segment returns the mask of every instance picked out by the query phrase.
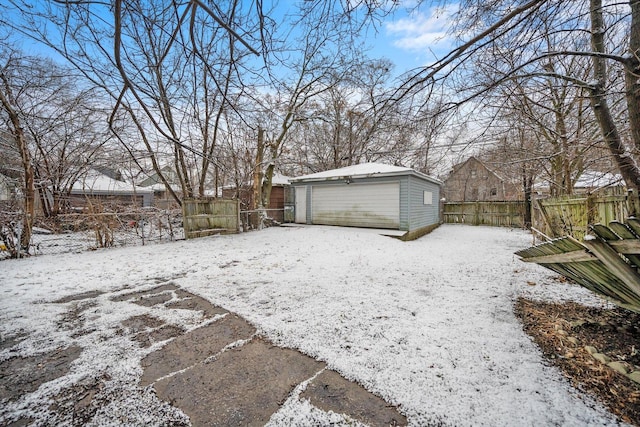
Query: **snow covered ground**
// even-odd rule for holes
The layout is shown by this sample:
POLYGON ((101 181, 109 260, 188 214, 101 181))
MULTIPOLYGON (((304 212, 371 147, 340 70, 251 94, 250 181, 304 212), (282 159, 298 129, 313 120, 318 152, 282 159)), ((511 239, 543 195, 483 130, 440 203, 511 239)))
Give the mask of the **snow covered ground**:
MULTIPOLYGON (((538 266, 522 263, 513 253, 532 244, 531 234, 518 230, 445 224, 420 240, 404 242, 364 230, 329 227, 284 227, 255 232, 142 247, 131 247, 0 262, 0 333, 3 339, 28 332, 29 338, 14 348, 0 351, 0 362, 16 355, 25 356, 73 344, 83 347, 83 353, 66 376, 37 390, 25 399, 5 405, 0 414, 18 410, 33 416, 39 399, 44 403, 59 389, 86 377, 107 373, 113 381, 136 383, 141 371, 139 360, 146 354, 117 335, 114 325, 137 313, 134 305, 119 305, 103 297, 86 320, 101 338, 77 338, 59 326, 66 307, 50 302, 82 292, 98 290, 108 292, 150 288, 168 280, 246 318, 276 344, 297 349, 328 364, 332 368, 399 407, 411 425, 499 426, 530 425, 616 425, 615 418, 599 405, 570 386, 557 369, 546 365, 542 356, 513 315, 512 304, 519 295, 548 300, 575 300, 590 304, 603 303, 581 288, 555 281, 553 273, 538 266)), ((271 425, 306 425, 310 422, 335 421, 335 415, 324 415, 292 396, 272 418, 271 425)), ((140 391, 112 403, 109 412, 130 412, 152 406, 151 397, 140 391)), ((143 425, 161 425, 165 411, 129 417, 143 425)), ((194 320, 186 316, 170 320, 189 329, 194 320)), ((110 424, 106 410, 102 420, 98 416, 93 424, 110 424)))

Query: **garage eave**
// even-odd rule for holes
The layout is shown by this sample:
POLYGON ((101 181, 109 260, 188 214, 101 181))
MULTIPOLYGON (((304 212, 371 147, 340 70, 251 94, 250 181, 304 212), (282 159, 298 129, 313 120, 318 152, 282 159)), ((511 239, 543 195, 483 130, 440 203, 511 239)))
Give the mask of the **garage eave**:
POLYGON ((360 179, 374 178, 395 177, 412 175, 431 182, 438 185, 443 185, 443 182, 437 179, 413 170, 405 171, 383 173, 357 174, 344 176, 336 176, 312 178, 294 178, 290 180, 291 185, 312 183, 315 182, 332 182, 343 181, 345 182, 349 180, 354 181, 360 179))

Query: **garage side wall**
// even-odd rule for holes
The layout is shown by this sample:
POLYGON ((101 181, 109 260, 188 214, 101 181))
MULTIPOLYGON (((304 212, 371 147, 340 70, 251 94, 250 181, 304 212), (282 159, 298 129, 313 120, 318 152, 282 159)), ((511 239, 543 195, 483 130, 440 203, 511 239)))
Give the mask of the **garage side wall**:
MULTIPOLYGON (((410 231, 416 230, 421 228, 440 223, 440 214, 439 201, 441 197, 441 187, 437 184, 420 178, 415 176, 408 176, 406 182, 407 189, 406 194, 409 200, 403 199, 402 184, 400 193, 401 199, 401 206, 407 206, 408 212, 407 211, 408 224, 406 229, 410 231)), ((402 211, 401 213, 401 226, 402 224, 402 211)))

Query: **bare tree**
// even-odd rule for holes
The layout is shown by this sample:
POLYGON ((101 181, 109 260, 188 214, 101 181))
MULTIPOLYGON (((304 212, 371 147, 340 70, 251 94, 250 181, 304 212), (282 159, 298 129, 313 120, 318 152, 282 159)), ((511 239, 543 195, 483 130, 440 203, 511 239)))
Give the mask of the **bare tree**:
MULTIPOLYGON (((125 113, 140 133, 140 140, 155 171, 176 199, 204 195, 212 166, 218 172, 222 166, 217 154, 226 131, 222 115, 235 115, 237 120, 256 130, 258 123, 250 124, 245 117, 254 95, 245 96, 248 85, 259 85, 260 74, 266 71, 271 78, 287 68, 309 69, 317 67, 317 58, 323 54, 325 60, 340 54, 341 50, 328 51, 322 41, 334 37, 340 29, 344 46, 353 40, 353 31, 383 12, 375 1, 364 0, 346 3, 316 0, 300 4, 284 17, 291 26, 280 26, 269 14, 262 1, 244 2, 233 0, 211 3, 195 0, 180 2, 117 0, 106 2, 56 0, 33 9, 27 1, 10 0, 7 15, 19 19, 4 18, 2 23, 21 34, 51 47, 84 74, 86 78, 109 95, 114 106, 111 123, 115 123, 119 112, 125 113), (162 166, 169 158, 180 183, 179 194, 175 192, 164 175, 162 166), (294 40, 296 33, 287 29, 301 23, 310 24, 302 33, 307 40, 294 40), (306 53, 301 61, 294 54, 292 63, 287 56, 292 46, 306 53), (273 61, 274 52, 283 52, 278 63, 273 61), (258 52, 265 58, 262 62, 255 59, 258 52), (285 29, 277 35, 273 27, 285 29)), ((281 144, 301 101, 309 97, 309 91, 317 90, 321 84, 304 71, 300 80, 280 87, 277 79, 268 82, 270 91, 276 90, 285 107, 279 111, 284 117, 280 131, 271 133, 270 144, 276 146, 281 144)), ((140 151, 122 138, 125 149, 132 154, 140 151)))
POLYGON ((458 77, 460 82, 475 71, 468 66, 474 63, 474 59, 484 60, 496 49, 509 49, 517 54, 514 61, 504 61, 494 64, 494 77, 489 85, 466 85, 457 87, 460 95, 449 104, 451 108, 482 97, 487 91, 514 79, 540 78, 561 79, 585 90, 605 142, 628 186, 637 190, 640 185, 640 170, 637 164, 640 135, 637 117, 640 104, 640 91, 637 86, 640 72, 640 4, 638 0, 631 0, 627 3, 612 3, 603 5, 600 0, 561 1, 557 0, 533 0, 515 3, 498 0, 483 2, 471 0, 461 3, 457 21, 457 29, 464 39, 457 47, 438 61, 412 74, 396 93, 396 98, 403 97, 443 80, 458 77), (590 78, 550 68, 548 64, 570 57, 591 58, 590 78), (621 100, 625 103, 624 113, 618 116, 612 112, 610 102, 619 105, 621 100), (625 87, 624 92, 619 92, 614 76, 618 73, 624 75, 625 87), (553 43, 549 43, 549 34, 554 34, 553 43))
POLYGON ((36 71, 41 81, 38 90, 31 97, 32 102, 21 106, 21 113, 25 119, 25 128, 28 134, 34 165, 35 181, 42 209, 45 217, 54 217, 65 210, 65 202, 69 197, 72 187, 87 170, 101 160, 100 155, 103 148, 112 138, 105 119, 109 111, 101 106, 96 91, 92 89, 79 89, 75 87, 73 74, 67 69, 62 68, 48 60, 40 58, 30 63, 32 80, 36 71))
MULTIPOLYGON (((516 158, 523 161, 527 158, 535 159, 540 171, 537 175, 549 181, 551 195, 571 194, 575 181, 589 165, 588 154, 597 144, 595 120, 589 109, 587 96, 585 90, 572 84, 566 80, 547 76, 533 78, 513 79, 497 87, 483 98, 481 105, 488 112, 490 133, 497 139, 504 139, 515 142, 512 145, 516 158), (534 138, 537 142, 523 145, 520 140, 534 138), (529 153, 522 152, 528 145, 529 153)), ((574 57, 557 60, 555 64, 546 64, 547 70, 562 69, 564 73, 571 72, 575 75, 579 75, 578 67, 586 73, 583 59, 574 57)), ((482 70, 489 80, 493 75, 493 67, 476 60, 477 69, 482 70)), ((504 162, 507 166, 514 159, 505 151, 504 162)), ((493 64, 501 59, 496 57, 487 64, 493 64)), ((508 54, 500 50, 498 56, 508 54)), ((504 148, 508 145, 500 144, 504 148)))
MULTIPOLYGON (((197 0, 181 3, 151 2, 114 0, 111 4, 87 1, 54 2, 45 7, 35 9, 20 1, 12 1, 13 7, 20 11, 24 19, 23 23, 6 23, 26 35, 51 47, 84 74, 85 78, 110 96, 113 107, 111 122, 113 131, 117 132, 116 123, 124 113, 139 132, 141 142, 155 171, 178 202, 184 197, 202 196, 205 192, 209 168, 218 163, 214 155, 222 129, 222 113, 238 107, 231 104, 236 94, 243 91, 240 77, 244 58, 258 52, 234 30, 237 22, 243 22, 250 33, 256 33, 262 20, 261 10, 248 9, 236 0, 217 3, 211 6, 197 0), (164 175, 162 165, 170 162, 181 186, 177 194, 164 175)), ((139 152, 138 147, 125 145, 126 150, 131 153, 139 152)))
MULTIPOLYGON (((299 36, 279 46, 275 43, 267 58, 266 67, 269 79, 268 86, 275 89, 275 93, 256 93, 255 100, 263 107, 257 114, 258 130, 255 180, 255 208, 260 209, 268 208, 273 176, 295 125, 312 119, 311 105, 327 93, 332 93, 352 76, 354 65, 359 60, 359 54, 352 44, 347 42, 350 35, 340 23, 322 21, 327 9, 317 9, 311 8, 298 17, 291 17, 292 23, 299 30, 299 36), (281 67, 289 67, 289 72, 282 74, 281 67)), ((279 38, 286 41, 286 37, 279 38)))
MULTIPOLYGON (((7 57, 6 63, 0 65, 0 102, 2 106, 4 122, 14 140, 17 149, 20 154, 23 171, 23 214, 22 225, 19 238, 19 247, 14 255, 18 256, 22 250, 28 254, 35 214, 35 200, 34 169, 26 135, 23 128, 23 121, 20 115, 20 105, 22 101, 22 89, 26 83, 18 84, 15 80, 20 77, 13 73, 15 65, 20 59, 15 52, 9 52, 3 49, 7 57)), ((4 235, 2 240, 9 240, 9 236, 4 235)))

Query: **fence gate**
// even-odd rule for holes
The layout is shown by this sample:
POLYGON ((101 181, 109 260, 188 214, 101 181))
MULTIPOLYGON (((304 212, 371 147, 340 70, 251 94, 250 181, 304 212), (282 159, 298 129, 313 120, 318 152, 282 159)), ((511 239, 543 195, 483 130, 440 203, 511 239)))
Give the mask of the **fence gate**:
POLYGON ((185 236, 187 239, 207 236, 217 234, 237 233, 240 229, 240 208, 238 200, 213 199, 185 199, 182 204, 183 212, 183 219, 185 236))

